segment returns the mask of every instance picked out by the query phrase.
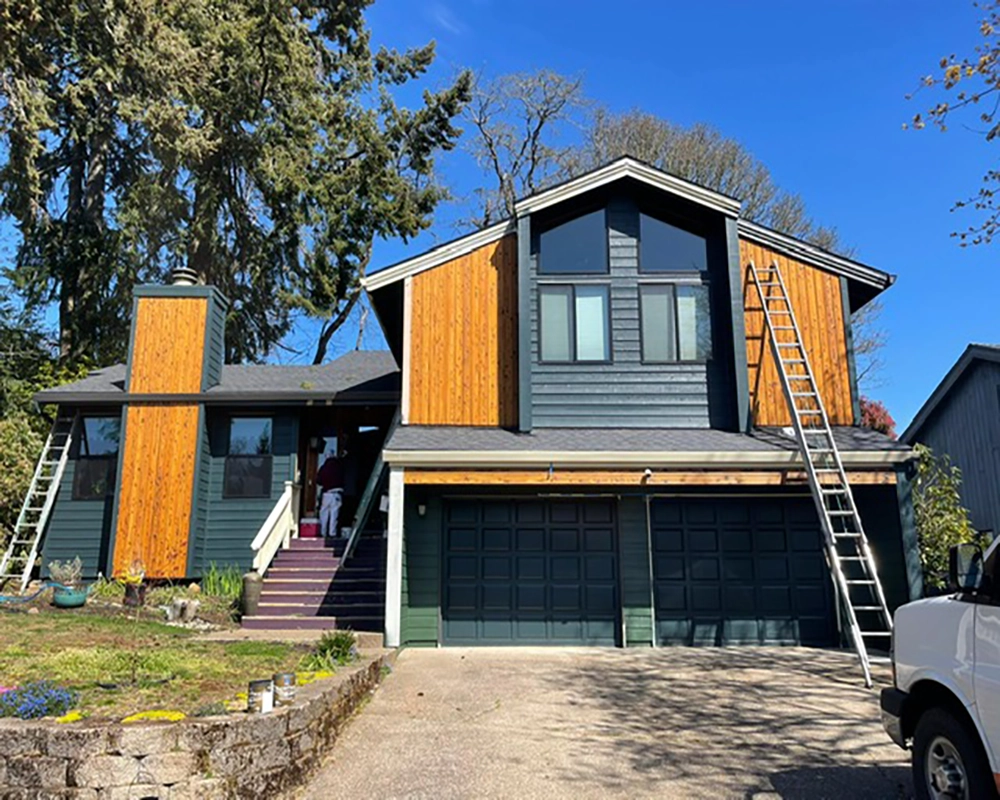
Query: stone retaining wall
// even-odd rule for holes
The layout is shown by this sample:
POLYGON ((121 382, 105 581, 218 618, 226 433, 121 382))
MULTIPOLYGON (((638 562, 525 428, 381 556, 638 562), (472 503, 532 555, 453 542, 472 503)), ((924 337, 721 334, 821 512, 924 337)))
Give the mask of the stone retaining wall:
POLYGON ((298 687, 295 705, 263 715, 232 715, 164 723, 144 723, 97 725, 0 720, 0 800, 59 798, 79 800, 210 800, 226 798, 275 798, 304 781, 336 739, 344 725, 369 692, 377 686, 388 663, 387 656, 377 656, 356 667, 345 668, 333 678, 298 687))

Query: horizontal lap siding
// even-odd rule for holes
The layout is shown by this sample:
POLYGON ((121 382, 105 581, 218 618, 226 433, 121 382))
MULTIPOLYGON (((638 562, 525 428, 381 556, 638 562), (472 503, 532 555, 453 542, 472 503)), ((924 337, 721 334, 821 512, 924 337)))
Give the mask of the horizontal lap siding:
POLYGON ((855 423, 851 390, 849 361, 840 278, 745 240, 740 240, 740 249, 743 280, 748 372, 751 409, 754 425, 783 426, 792 424, 779 378, 770 341, 764 334, 765 321, 757 289, 747 275, 750 260, 760 269, 777 262, 787 289, 811 367, 831 423, 835 425, 851 425, 855 423))
POLYGON ((76 461, 69 459, 60 482, 59 491, 46 528, 41 560, 43 577, 48 575, 48 564, 54 560, 71 560, 79 555, 83 563, 85 579, 91 579, 106 571, 107 549, 110 536, 113 513, 113 502, 111 497, 98 500, 73 500, 73 489, 76 461))
POLYGON ((508 235, 475 251, 411 278, 409 363, 404 365, 409 377, 409 424, 515 426, 518 420, 517 349, 517 244, 515 235, 508 235))
MULTIPOLYGON (((639 277, 638 209, 631 200, 619 199, 608 204, 610 274, 606 276, 588 276, 584 281, 610 284, 612 364, 540 364, 538 289, 540 279, 569 283, 580 282, 577 276, 539 276, 537 246, 531 260, 530 330, 532 391, 532 418, 534 427, 657 427, 706 428, 710 426, 710 383, 716 387, 718 405, 727 409, 731 403, 731 382, 724 375, 728 351, 716 332, 712 332, 720 357, 707 364, 642 364, 638 291, 639 277)), ((712 295, 729 291, 722 281, 713 280, 712 295)))
POLYGON ((442 549, 441 535, 442 525, 442 501, 437 496, 426 499, 424 516, 419 515, 416 507, 417 501, 408 498, 405 509, 402 575, 401 644, 432 646, 437 644, 439 639, 440 596, 442 549))
POLYGON ((203 573, 213 562, 220 566, 234 565, 243 570, 251 568, 253 555, 250 545, 284 490, 284 482, 294 478, 298 444, 298 426, 296 417, 288 415, 275 416, 273 426, 271 495, 266 498, 227 498, 223 497, 229 414, 216 412, 209 417, 210 448, 207 493, 207 520, 203 546, 194 559, 203 573))

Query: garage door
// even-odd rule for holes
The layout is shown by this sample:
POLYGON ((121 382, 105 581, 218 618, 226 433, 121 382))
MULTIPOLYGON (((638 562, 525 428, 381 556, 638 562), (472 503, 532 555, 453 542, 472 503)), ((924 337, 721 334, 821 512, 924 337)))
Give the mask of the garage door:
POLYGON ((445 514, 442 614, 442 639, 447 644, 615 644, 618 627, 618 597, 614 508, 612 500, 564 501, 528 500, 450 501, 445 514))
POLYGON ((822 550, 819 524, 811 498, 725 499, 705 500, 657 499, 651 502, 651 534, 653 546, 657 635, 662 644, 785 644, 828 645, 835 642, 835 620, 831 581, 822 550))

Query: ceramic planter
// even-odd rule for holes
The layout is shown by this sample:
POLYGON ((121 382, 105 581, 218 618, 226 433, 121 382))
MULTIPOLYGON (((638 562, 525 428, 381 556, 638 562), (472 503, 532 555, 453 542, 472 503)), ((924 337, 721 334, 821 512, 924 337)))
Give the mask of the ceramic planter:
POLYGON ((58 586, 54 588, 53 603, 56 607, 63 608, 77 608, 84 605, 89 593, 89 588, 85 587, 78 587, 58 586))

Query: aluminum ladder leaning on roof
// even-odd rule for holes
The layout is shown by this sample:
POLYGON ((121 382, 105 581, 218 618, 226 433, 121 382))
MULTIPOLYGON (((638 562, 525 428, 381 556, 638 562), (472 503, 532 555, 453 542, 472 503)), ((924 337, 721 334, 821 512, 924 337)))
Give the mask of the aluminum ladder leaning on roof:
POLYGON ((751 260, 749 268, 760 299, 768 334, 813 497, 822 527, 829 564, 845 611, 850 635, 863 670, 866 687, 872 687, 869 647, 876 643, 888 651, 892 628, 892 619, 877 572, 876 566, 811 367, 781 272, 776 262, 769 267, 759 270, 751 260))
POLYGON ((73 437, 76 416, 56 416, 37 465, 5 552, 0 560, 0 586, 12 579, 18 579, 21 593, 27 587, 47 522, 55 501, 68 458, 73 437))

